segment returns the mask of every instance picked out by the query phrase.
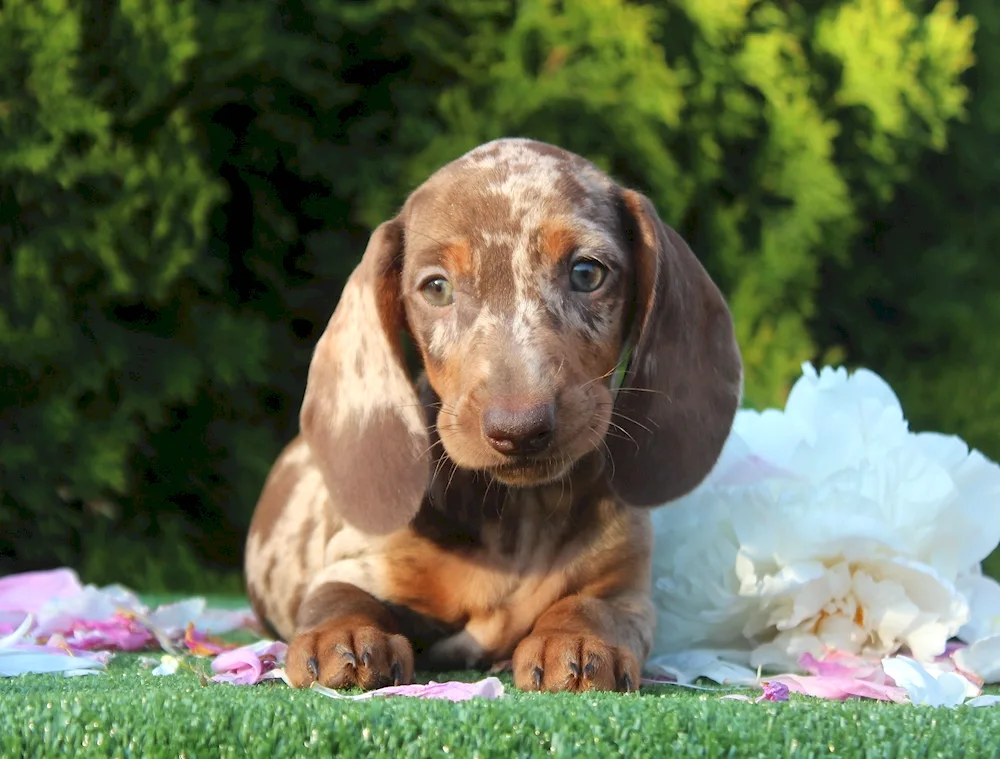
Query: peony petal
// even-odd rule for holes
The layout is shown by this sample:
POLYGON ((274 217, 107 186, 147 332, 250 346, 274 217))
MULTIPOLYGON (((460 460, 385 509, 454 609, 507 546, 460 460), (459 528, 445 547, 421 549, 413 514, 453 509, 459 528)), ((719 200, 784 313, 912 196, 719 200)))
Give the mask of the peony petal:
POLYGON ((161 606, 144 617, 144 621, 150 629, 158 633, 157 638, 161 636, 173 639, 183 636, 188 625, 197 622, 205 612, 206 603, 204 598, 191 598, 181 601, 161 606))
POLYGON ((232 632, 253 629, 256 625, 256 617, 250 608, 244 608, 232 610, 224 609, 206 608, 196 622, 196 626, 199 631, 208 635, 220 635, 232 632))
POLYGON ((69 569, 58 569, 48 571, 28 572, 0 577, 0 612, 38 612, 44 603, 52 599, 66 598, 78 594, 82 589, 77 574, 69 569))
POLYGON ((1000 695, 981 695, 965 702, 964 706, 979 707, 988 707, 1000 704, 1000 695))
POLYGON ((173 656, 169 655, 164 655, 161 659, 159 665, 154 669, 153 669, 151 674, 155 676, 168 676, 176 673, 180 665, 180 660, 173 656))
POLYGON ((708 650, 694 650, 685 652, 660 655, 648 660, 646 667, 651 672, 672 676, 679 685, 689 684, 702 677, 712 680, 721 685, 753 685, 757 683, 757 672, 725 658, 728 652, 708 650))
POLYGON ((46 636, 58 633, 68 634, 83 623, 109 623, 121 612, 145 611, 137 598, 114 586, 107 589, 99 589, 93 586, 86 586, 80 592, 70 596, 51 599, 44 603, 38 613, 38 627, 34 633, 38 636, 46 636))
POLYGON ((1000 634, 975 641, 967 647, 955 652, 953 658, 960 669, 969 672, 978 677, 986 683, 1000 683, 1000 634))
POLYGON ((823 677, 847 678, 865 680, 877 683, 882 683, 886 680, 880 661, 843 652, 833 651, 828 653, 821 659, 817 659, 807 652, 799 660, 799 665, 810 674, 823 677))
POLYGON ((11 648, 18 644, 26 641, 29 632, 34 623, 33 615, 28 614, 17 629, 0 639, 0 650, 11 648))
POLYGON ((1000 634, 1000 584, 992 578, 983 576, 978 565, 958 579, 957 586, 968 601, 970 611, 969 620, 958 632, 958 637, 969 643, 988 637, 1000 634))
POLYGON ((59 650, 42 646, 24 644, 16 648, 0 649, 0 677, 7 677, 25 674, 36 674, 76 672, 87 670, 100 670, 104 665, 100 660, 84 656, 73 656, 59 650))
POLYGON ((905 689, 911 703, 918 705, 954 707, 962 704, 965 699, 968 681, 960 675, 954 672, 933 673, 909 657, 897 656, 882 661, 884 671, 899 686, 905 689))
POLYGON ((376 697, 395 696, 447 700, 454 702, 466 701, 474 698, 497 699, 504 695, 503 683, 496 677, 489 677, 473 683, 459 682, 438 683, 433 681, 426 684, 417 684, 398 686, 391 686, 355 695, 345 695, 315 683, 311 688, 328 697, 343 700, 365 700, 376 697))
POLYGON ((763 686, 763 694, 755 700, 758 702, 764 700, 775 702, 789 701, 789 689, 786 684, 779 682, 764 681, 763 686))
POLYGON ((287 650, 287 645, 280 641, 263 640, 256 643, 238 648, 221 654, 213 660, 211 667, 215 674, 212 679, 217 682, 224 682, 237 685, 251 685, 259 683, 265 675, 283 663, 287 650))
POLYGON ((785 684, 790 691, 824 699, 841 701, 851 697, 862 697, 905 704, 907 698, 906 692, 902 687, 845 676, 804 676, 787 674, 769 678, 769 682, 785 684))

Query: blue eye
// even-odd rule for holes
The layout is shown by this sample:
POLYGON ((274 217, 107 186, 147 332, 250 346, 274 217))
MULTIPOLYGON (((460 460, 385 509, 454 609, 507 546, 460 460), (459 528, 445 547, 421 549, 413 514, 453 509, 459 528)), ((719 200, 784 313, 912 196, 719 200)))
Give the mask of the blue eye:
POLYGON ((596 261, 589 259, 581 259, 572 266, 570 274, 571 287, 575 291, 587 293, 597 290, 605 281, 608 271, 606 267, 596 261))
POLYGON ((454 302, 454 293, 452 284, 444 277, 436 276, 421 284, 420 291, 425 300, 431 305, 437 307, 445 307, 454 302))

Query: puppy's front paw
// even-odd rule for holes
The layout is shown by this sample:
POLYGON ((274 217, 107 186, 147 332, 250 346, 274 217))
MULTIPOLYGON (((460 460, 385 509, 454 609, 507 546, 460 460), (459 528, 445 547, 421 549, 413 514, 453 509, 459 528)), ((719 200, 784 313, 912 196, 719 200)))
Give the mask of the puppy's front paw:
POLYGON ((592 690, 629 692, 638 689, 640 668, 635 656, 624 648, 610 646, 597 637, 568 634, 531 635, 518 645, 513 656, 514 685, 525 691, 580 692, 592 690))
POLYGON ((413 679, 414 657, 411 644, 404 636, 387 633, 375 626, 359 626, 349 620, 332 620, 296 636, 289 645, 285 669, 291 683, 298 688, 309 687, 314 681, 333 689, 357 687, 369 690, 396 684, 409 684, 413 679))

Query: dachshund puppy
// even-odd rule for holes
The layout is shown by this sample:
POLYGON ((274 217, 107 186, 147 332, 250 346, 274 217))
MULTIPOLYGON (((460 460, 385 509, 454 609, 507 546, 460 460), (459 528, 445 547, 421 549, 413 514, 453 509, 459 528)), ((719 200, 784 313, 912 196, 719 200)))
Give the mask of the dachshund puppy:
POLYGON ((249 531, 245 568, 249 596, 257 615, 277 635, 290 641, 285 671, 294 685, 372 688, 411 681, 415 666, 435 669, 484 667, 511 657, 516 687, 545 691, 634 690, 650 647, 655 618, 649 595, 652 534, 649 509, 687 494, 708 475, 727 437, 742 393, 742 366, 729 310, 720 292, 684 241, 661 221, 647 197, 619 186, 585 159, 543 143, 518 138, 488 142, 439 170, 411 194, 396 217, 377 227, 314 352, 300 415, 301 433, 280 455, 266 482, 249 531), (404 356, 404 339, 411 341, 422 363, 422 375, 411 379, 404 356))

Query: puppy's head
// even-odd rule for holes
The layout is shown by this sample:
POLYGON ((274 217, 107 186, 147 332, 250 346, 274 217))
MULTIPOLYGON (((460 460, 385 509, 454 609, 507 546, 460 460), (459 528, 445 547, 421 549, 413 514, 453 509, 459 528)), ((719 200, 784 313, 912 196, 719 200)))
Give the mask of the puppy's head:
POLYGON ((440 170, 410 196, 398 217, 378 227, 313 356, 301 424, 343 515, 367 531, 386 531, 406 523, 417 511, 429 480, 433 452, 428 426, 434 424, 446 453, 460 467, 485 471, 506 485, 527 486, 558 480, 585 455, 599 449, 607 458, 612 487, 624 502, 647 507, 674 499, 694 488, 713 466, 728 433, 741 391, 741 365, 725 300, 684 242, 661 222, 646 197, 620 187, 584 159, 546 144, 524 140, 500 140, 480 147, 440 170), (404 368, 399 339, 401 329, 411 333, 438 401, 427 420, 404 368))

